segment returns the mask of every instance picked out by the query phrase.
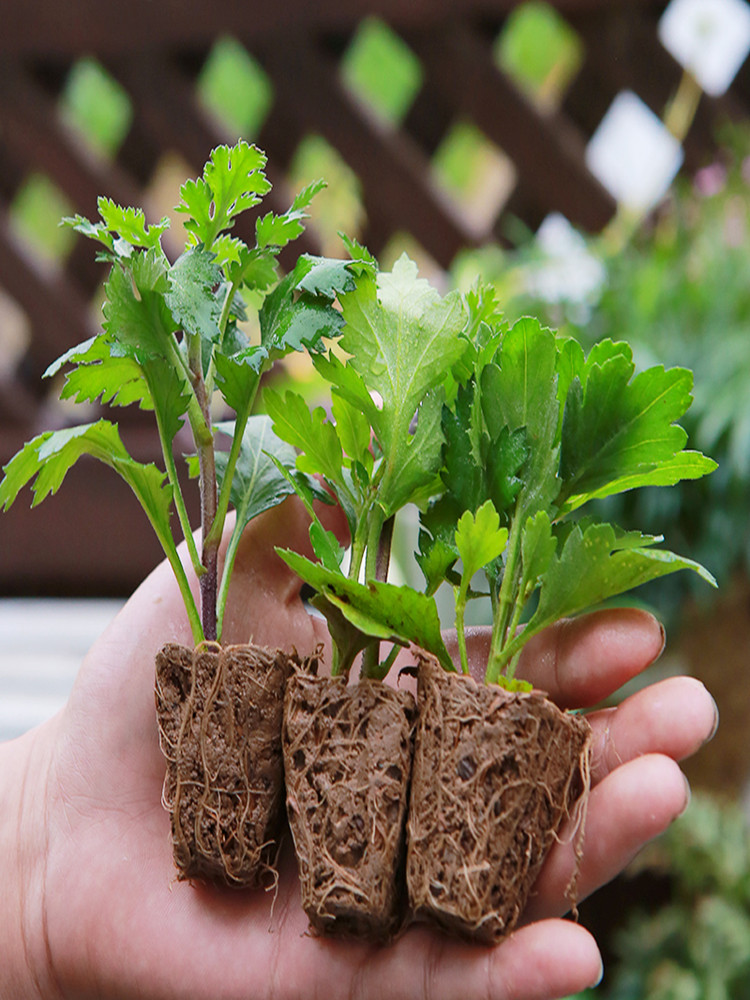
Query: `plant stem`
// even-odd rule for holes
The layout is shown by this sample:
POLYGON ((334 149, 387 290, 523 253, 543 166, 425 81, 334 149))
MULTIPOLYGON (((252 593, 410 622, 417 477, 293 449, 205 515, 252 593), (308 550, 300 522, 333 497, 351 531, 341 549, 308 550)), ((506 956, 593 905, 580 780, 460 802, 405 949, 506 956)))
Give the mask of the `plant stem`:
POLYGON ((465 634, 465 619, 466 595, 463 586, 454 589, 455 597, 455 619, 456 631, 462 674, 469 674, 468 658, 465 634))
MULTIPOLYGON (((370 518, 368 533, 365 575, 366 581, 374 580, 385 581, 388 573, 394 525, 394 516, 384 519, 380 507, 375 507, 370 518)), ((362 657, 361 676, 370 678, 379 676, 378 670, 380 651, 380 642, 375 642, 364 649, 362 657)))
POLYGON ((217 512, 217 484, 213 436, 211 432, 211 422, 209 401, 203 376, 200 337, 188 336, 188 358, 193 389, 199 404, 207 433, 201 434, 196 442, 198 452, 200 473, 201 523, 203 544, 201 561, 204 571, 200 578, 201 614, 205 639, 211 641, 216 640, 217 632, 218 540, 210 536, 217 512))
POLYGON ((485 677, 487 683, 495 682, 501 672, 503 648, 507 640, 511 620, 514 615, 514 608, 517 602, 518 575, 520 571, 519 559, 520 555, 522 523, 524 519, 521 511, 517 510, 512 520, 511 532, 508 540, 506 561, 496 613, 494 617, 490 648, 485 677))

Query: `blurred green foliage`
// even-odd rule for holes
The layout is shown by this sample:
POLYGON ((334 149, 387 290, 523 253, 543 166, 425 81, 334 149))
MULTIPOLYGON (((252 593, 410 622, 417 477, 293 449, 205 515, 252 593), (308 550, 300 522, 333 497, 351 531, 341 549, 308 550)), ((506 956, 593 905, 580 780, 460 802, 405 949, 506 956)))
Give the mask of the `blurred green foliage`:
POLYGON ((642 863, 670 879, 671 901, 654 913, 633 911, 616 937, 615 945, 618 961, 602 988, 581 993, 574 1000, 703 1000, 746 1000, 750 995, 750 834, 745 816, 737 805, 721 802, 706 795, 695 796, 688 810, 646 854, 642 863))

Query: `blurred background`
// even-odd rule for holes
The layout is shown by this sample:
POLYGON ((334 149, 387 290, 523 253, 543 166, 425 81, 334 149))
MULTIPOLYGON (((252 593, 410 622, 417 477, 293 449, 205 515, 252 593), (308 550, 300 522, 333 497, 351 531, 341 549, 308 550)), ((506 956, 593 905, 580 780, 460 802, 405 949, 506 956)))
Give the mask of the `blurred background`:
MULTIPOLYGON (((687 815, 619 880, 580 908, 606 949, 607 976, 596 997, 641 1000, 732 1000, 750 997, 750 746, 750 487, 750 4, 745 0, 456 0, 366 3, 252 4, 131 1, 128 5, 13 0, 3 4, 0 49, 0 465, 36 432, 83 419, 56 400, 58 386, 40 378, 52 359, 98 330, 104 269, 86 242, 58 224, 76 211, 93 219, 99 194, 174 220, 167 251, 178 253, 183 237, 173 209, 183 179, 198 175, 212 147, 243 136, 267 151, 271 207, 283 211, 300 185, 320 176, 327 180, 305 235, 292 250, 343 256, 340 229, 363 241, 386 267, 405 249, 442 291, 490 279, 511 319, 528 312, 590 344, 603 337, 629 340, 642 364, 686 365, 695 371, 695 402, 685 424, 694 445, 718 460, 720 470, 702 482, 622 498, 608 517, 665 536, 668 547, 701 561, 720 579, 716 595, 679 574, 634 596, 664 619, 670 633, 667 653, 649 675, 688 672, 707 682, 723 717, 718 735, 687 768, 697 794, 687 815)), ((22 500, 0 519, 0 739, 12 738, 50 715, 63 703, 86 648, 160 557, 129 489, 102 467, 82 461, 57 495, 32 512, 22 500)), ((128 448, 142 461, 158 458, 158 442, 142 413, 119 414, 128 448)))

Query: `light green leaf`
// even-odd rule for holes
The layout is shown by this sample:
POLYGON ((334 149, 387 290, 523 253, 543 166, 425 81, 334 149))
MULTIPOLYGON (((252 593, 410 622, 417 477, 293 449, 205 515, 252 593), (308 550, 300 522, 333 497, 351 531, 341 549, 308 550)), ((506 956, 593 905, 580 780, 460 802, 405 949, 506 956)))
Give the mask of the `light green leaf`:
POLYGON ((288 390, 283 396, 270 389, 264 392, 264 405, 273 422, 274 432, 283 440, 304 452, 297 461, 298 468, 308 473, 320 473, 331 483, 340 487, 345 485, 343 470, 343 452, 336 428, 327 418, 325 410, 320 406, 311 411, 301 395, 288 390))
POLYGON ((455 534, 456 548, 463 564, 462 576, 468 583, 474 575, 491 562, 500 557, 506 546, 508 537, 508 529, 500 526, 500 518, 491 501, 487 500, 474 514, 470 511, 465 511, 458 522, 455 534))
POLYGON ((106 288, 106 301, 103 308, 105 319, 104 328, 109 340, 117 344, 131 357, 140 362, 151 357, 172 361, 176 325, 164 298, 170 287, 164 260, 156 250, 138 253, 126 267, 118 265, 113 267, 106 288))
POLYGON ((237 215, 259 203, 271 186, 264 173, 266 157, 258 148, 241 140, 232 147, 224 145, 215 148, 205 166, 202 178, 188 181, 180 188, 181 199, 176 211, 189 215, 183 226, 190 232, 192 244, 200 244, 210 250, 219 234, 231 228, 237 215))
POLYGON ((104 197, 100 197, 97 203, 100 216, 108 229, 132 246, 146 249, 159 248, 161 236, 170 228, 170 222, 167 217, 163 217, 158 224, 150 226, 146 224, 145 214, 141 208, 125 207, 119 206, 111 199, 104 197))

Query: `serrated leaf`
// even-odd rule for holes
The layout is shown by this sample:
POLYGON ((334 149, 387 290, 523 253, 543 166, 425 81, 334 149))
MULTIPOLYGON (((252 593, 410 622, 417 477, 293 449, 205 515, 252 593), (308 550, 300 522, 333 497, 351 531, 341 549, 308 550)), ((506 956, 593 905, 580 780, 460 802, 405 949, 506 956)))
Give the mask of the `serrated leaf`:
POLYGON ((467 510, 458 521, 455 534, 456 548, 463 564, 462 578, 468 583, 475 574, 499 557, 504 551, 508 538, 508 529, 500 526, 500 517, 489 499, 478 508, 475 514, 467 510))
POLYGON ((339 573, 333 572, 289 550, 276 550, 294 572, 340 610, 346 619, 367 635, 402 643, 412 643, 435 655, 444 668, 451 671, 455 669, 442 639, 439 618, 434 600, 410 588, 374 581, 366 585, 350 580, 339 573))
MULTIPOLYGON (((255 415, 248 418, 243 435, 241 449, 232 480, 230 492, 230 502, 237 512, 237 521, 243 528, 259 514, 274 507, 293 492, 293 487, 287 478, 279 471, 279 464, 288 470, 294 469, 296 454, 292 447, 279 439, 273 432, 270 418, 264 415, 255 415)), ((219 486, 223 485, 228 457, 228 452, 217 451, 215 456, 219 486)), ((218 424, 218 429, 230 433, 233 429, 231 425, 218 424)))
POLYGON ((225 402, 238 414, 244 414, 249 412, 256 397, 261 375, 268 359, 267 351, 259 345, 253 345, 238 353, 230 356, 224 353, 217 353, 214 358, 216 370, 216 384, 225 402))
MULTIPOLYGON (((630 350, 607 341, 587 359, 585 368, 571 384, 567 398, 563 423, 560 472, 563 483, 560 497, 564 502, 576 496, 575 507, 592 496, 604 497, 620 490, 620 483, 629 481, 637 485, 646 485, 652 472, 659 478, 658 469, 673 462, 686 443, 686 433, 676 422, 685 412, 691 403, 692 373, 685 369, 656 366, 634 375, 635 368, 630 350)), ((688 462, 695 472, 697 463, 688 462)), ((672 466, 673 475, 679 466, 672 466)))
POLYGON ((223 275, 216 262, 214 254, 198 246, 188 250, 179 257, 169 270, 169 289, 165 294, 165 299, 174 319, 184 331, 210 343, 216 343, 220 336, 219 321, 223 303, 217 292, 222 285, 223 275))
POLYGON ((157 249, 160 245, 161 236, 170 228, 170 222, 167 217, 163 217, 158 224, 148 226, 143 209, 119 206, 111 198, 99 197, 97 203, 100 215, 106 227, 132 247, 138 247, 146 249, 157 249))
POLYGON ((524 523, 521 540, 522 564, 522 579, 519 589, 523 600, 527 600, 541 582, 557 550, 557 540, 553 532, 549 516, 546 511, 539 511, 533 517, 529 517, 524 523))
POLYGON ((273 357, 280 357, 292 351, 306 350, 313 352, 321 349, 323 339, 338 337, 343 324, 342 317, 327 298, 299 292, 298 284, 304 274, 309 273, 310 266, 300 261, 294 271, 287 275, 265 299, 260 313, 261 342, 273 357))
POLYGON ((537 609, 523 632, 523 642, 558 619, 573 615, 649 581, 682 569, 690 569, 715 586, 715 579, 699 564, 668 551, 652 548, 655 539, 651 536, 640 536, 640 546, 636 533, 631 532, 619 537, 610 524, 591 524, 585 527, 577 525, 570 530, 560 552, 551 558, 541 586, 537 609))
POLYGON ((103 308, 105 319, 104 328, 109 340, 116 343, 131 357, 140 363, 146 359, 160 358, 171 362, 176 324, 165 301, 169 286, 164 259, 155 251, 139 252, 126 268, 118 265, 113 268, 106 286, 107 299, 103 308))
POLYGON ((164 483, 165 474, 153 464, 145 465, 133 461, 122 443, 117 427, 107 420, 100 421, 54 432, 46 432, 29 441, 4 468, 5 475, 0 486, 0 504, 7 510, 25 485, 31 484, 33 495, 32 506, 36 506, 49 495, 57 491, 72 466, 84 455, 89 455, 109 465, 122 475, 135 491, 151 519, 163 526, 168 524, 172 489, 164 483))
POLYGON ((231 147, 224 145, 215 148, 205 166, 202 178, 187 181, 180 189, 181 200, 176 211, 189 215, 184 225, 191 235, 192 242, 210 249, 219 234, 231 228, 237 215, 259 203, 262 197, 270 190, 271 186, 263 171, 266 161, 265 153, 241 140, 231 147))
POLYGON ((452 366, 466 348, 459 335, 465 324, 465 316, 460 296, 452 294, 443 299, 428 282, 418 277, 416 265, 403 255, 390 273, 379 273, 375 278, 369 271, 358 275, 354 290, 341 294, 340 301, 346 324, 340 345, 351 357, 348 363, 359 375, 369 391, 378 393, 382 401, 380 408, 370 409, 368 414, 384 457, 379 490, 379 502, 384 510, 393 511, 405 502, 411 492, 422 488, 436 472, 434 442, 427 439, 427 425, 435 427, 435 405, 426 398, 444 381, 452 366), (420 409, 416 433, 412 441, 412 424, 420 409))
POLYGON ((523 469, 523 486, 518 501, 518 512, 526 515, 548 508, 559 492, 557 431, 559 426, 559 404, 557 398, 557 353, 554 335, 532 319, 521 319, 511 328, 503 339, 496 364, 490 364, 482 371, 480 380, 482 408, 492 447, 506 429, 512 433, 523 428, 529 459, 523 469))
POLYGON ((282 440, 303 451, 297 462, 297 467, 308 473, 320 473, 330 483, 340 487, 345 485, 343 470, 343 452, 336 428, 327 418, 325 410, 320 406, 311 411, 305 401, 300 395, 289 390, 282 396, 271 389, 264 392, 264 405, 273 422, 274 431, 282 440))
POLYGON ((343 450, 349 461, 350 466, 359 463, 369 479, 373 469, 374 459, 370 446, 371 438, 370 424, 366 416, 361 409, 352 405, 348 400, 337 393, 332 394, 331 408, 338 434, 343 450))

